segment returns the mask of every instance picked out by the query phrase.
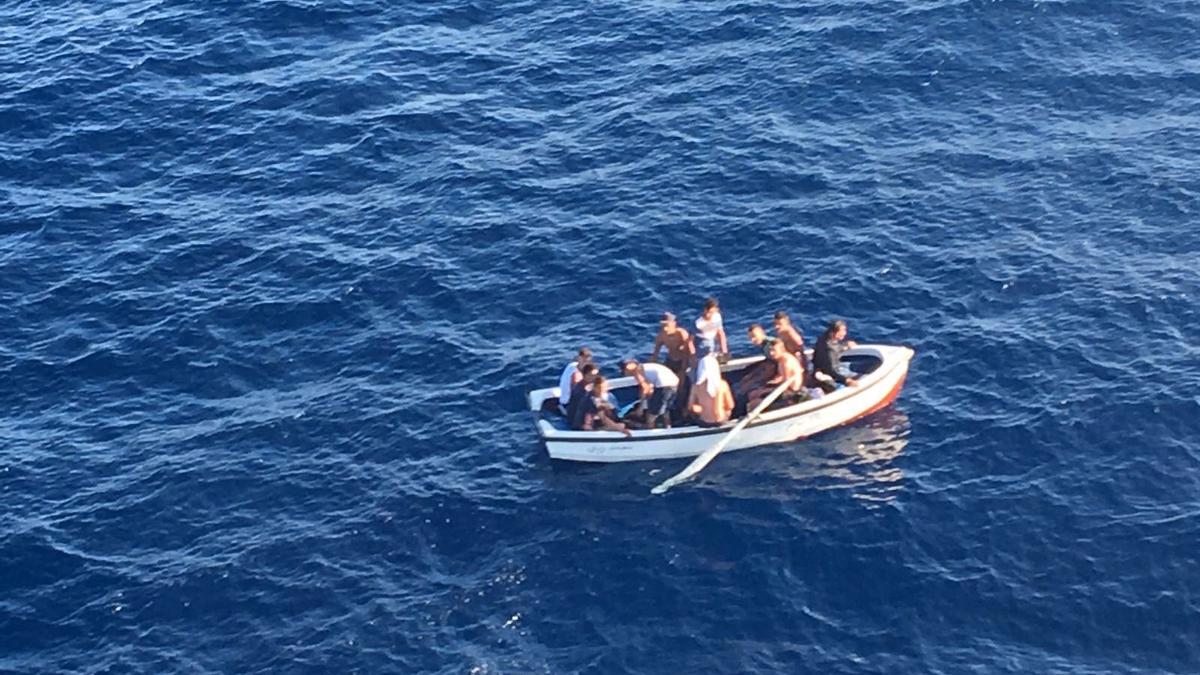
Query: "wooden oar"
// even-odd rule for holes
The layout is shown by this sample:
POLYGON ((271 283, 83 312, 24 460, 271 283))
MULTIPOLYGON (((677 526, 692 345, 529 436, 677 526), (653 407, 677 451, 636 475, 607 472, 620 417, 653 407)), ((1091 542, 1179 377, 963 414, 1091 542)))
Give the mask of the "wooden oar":
POLYGON ((793 381, 789 377, 774 390, 753 410, 734 427, 717 445, 698 456, 684 469, 651 490, 652 494, 661 494, 678 484, 690 479, 702 470, 719 454, 727 447, 731 440, 756 418, 788 388, 793 381))

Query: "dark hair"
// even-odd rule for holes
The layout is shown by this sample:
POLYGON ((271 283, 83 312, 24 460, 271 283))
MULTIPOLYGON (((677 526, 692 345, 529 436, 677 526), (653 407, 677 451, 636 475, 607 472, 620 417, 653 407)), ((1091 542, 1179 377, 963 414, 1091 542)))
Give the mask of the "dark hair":
POLYGON ((589 347, 583 346, 585 347, 581 347, 578 353, 578 356, 588 358, 592 358, 592 352, 589 347))
POLYGON ((705 311, 712 308, 718 307, 718 302, 716 298, 709 296, 705 301, 703 307, 705 311))
POLYGON ((782 319, 791 319, 786 311, 781 310, 774 313, 774 321, 778 321, 782 319))
POLYGON ((827 326, 824 335, 830 337, 837 333, 839 330, 847 327, 845 320, 837 319, 830 322, 827 326))
POLYGON ((607 383, 607 379, 602 375, 597 375, 596 379, 592 382, 593 390, 594 391, 602 385, 607 383))
POLYGON ((580 369, 581 374, 585 376, 598 371, 598 367, 592 363, 585 363, 580 369))
POLYGON ((748 332, 752 332, 756 329, 763 330, 765 330, 761 324, 757 323, 754 323, 749 326, 748 331, 748 332))

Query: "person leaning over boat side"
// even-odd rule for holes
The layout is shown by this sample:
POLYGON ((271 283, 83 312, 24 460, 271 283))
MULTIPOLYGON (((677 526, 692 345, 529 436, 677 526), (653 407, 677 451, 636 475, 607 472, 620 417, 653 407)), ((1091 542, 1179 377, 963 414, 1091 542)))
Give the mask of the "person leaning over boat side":
POLYGON ((715 354, 709 354, 702 358, 697 367, 696 380, 691 389, 688 401, 688 410, 698 421, 698 425, 704 427, 713 427, 722 425, 730 419, 734 406, 734 399, 729 385, 721 375, 720 365, 715 354))
POLYGON ((787 405, 801 402, 808 399, 808 393, 803 384, 804 373, 800 363, 796 356, 789 351, 782 340, 777 340, 772 346, 772 358, 776 365, 776 375, 765 382, 761 387, 750 394, 747 403, 747 409, 751 410, 758 406, 775 388, 788 381, 789 385, 777 401, 787 405))
POLYGON ((559 386, 560 391, 559 402, 564 415, 568 407, 574 386, 582 379, 581 366, 592 361, 592 351, 586 346, 580 349, 575 359, 567 364, 560 375, 559 386))
POLYGON ((598 367, 592 363, 586 363, 579 369, 582 377, 572 390, 570 400, 566 409, 566 417, 570 429, 582 430, 583 416, 587 403, 590 399, 592 385, 599 374, 598 367))
POLYGON ((655 363, 641 364, 632 359, 625 362, 622 368, 625 374, 633 376, 639 385, 640 395, 640 407, 644 415, 645 428, 654 428, 659 417, 663 419, 665 428, 671 428, 671 419, 670 412, 677 394, 680 378, 666 366, 655 363))
POLYGON ((684 329, 678 325, 675 315, 669 312, 664 312, 660 320, 660 330, 656 337, 648 363, 657 363, 659 353, 665 346, 666 354, 664 365, 672 371, 678 378, 683 379, 691 363, 695 348, 692 341, 692 336, 684 329))
POLYGON ((695 323, 697 331, 695 339, 694 359, 697 363, 702 358, 709 353, 728 354, 728 346, 718 302, 714 297, 710 297, 705 300, 702 313, 695 323))
POLYGON ((774 327, 778 339, 782 340, 788 351, 797 356, 806 374, 810 369, 807 357, 805 353, 805 346, 802 332, 793 325, 786 311, 777 311, 774 316, 774 327))
POLYGON ((821 373, 834 382, 823 379, 816 379, 817 384, 826 393, 832 393, 836 388, 833 382, 853 387, 858 385, 857 380, 842 373, 839 366, 842 353, 847 349, 856 346, 855 342, 845 340, 847 333, 847 323, 842 320, 834 320, 828 324, 827 328, 818 339, 813 350, 813 363, 814 373, 821 373))
POLYGON ((608 389, 607 380, 602 376, 597 376, 592 385, 591 395, 587 400, 583 414, 582 430, 606 430, 622 432, 627 437, 632 435, 628 427, 617 420, 617 415, 608 397, 608 389))

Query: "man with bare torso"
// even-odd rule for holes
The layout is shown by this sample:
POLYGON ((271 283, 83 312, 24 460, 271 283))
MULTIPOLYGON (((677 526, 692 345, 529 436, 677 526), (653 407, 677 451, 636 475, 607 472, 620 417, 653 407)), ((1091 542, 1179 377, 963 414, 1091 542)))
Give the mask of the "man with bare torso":
POLYGON ((707 427, 720 426, 730 419, 735 403, 729 384, 722 378, 720 365, 714 353, 701 358, 697 367, 696 381, 691 390, 688 401, 688 410, 696 419, 698 425, 707 427))
POLYGON ((792 323, 786 311, 777 311, 774 316, 774 325, 777 337, 783 342, 788 351, 798 358, 805 373, 809 370, 808 360, 805 350, 803 335, 792 323))
POLYGON ((786 381, 788 386, 778 400, 791 404, 807 399, 808 393, 803 384, 804 372, 798 359, 785 346, 783 340, 777 340, 771 347, 773 359, 776 365, 776 375, 770 379, 760 388, 750 393, 747 405, 748 410, 752 410, 760 404, 769 394, 786 381))
POLYGON ((649 362, 656 363, 661 349, 666 347, 666 357, 664 365, 672 371, 680 380, 684 378, 694 353, 694 346, 691 337, 687 331, 678 325, 674 314, 667 312, 662 315, 660 322, 660 330, 655 340, 649 362))

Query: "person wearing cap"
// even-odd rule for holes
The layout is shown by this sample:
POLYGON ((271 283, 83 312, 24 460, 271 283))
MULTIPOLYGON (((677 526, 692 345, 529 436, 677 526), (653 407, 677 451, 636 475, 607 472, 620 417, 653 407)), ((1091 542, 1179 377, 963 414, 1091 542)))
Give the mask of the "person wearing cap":
POLYGON ((677 324, 675 315, 666 311, 660 318, 660 330, 657 334, 648 363, 657 363, 660 350, 666 347, 666 357, 664 365, 674 373, 676 377, 682 379, 685 375, 694 353, 694 347, 691 336, 688 332, 677 324))
POLYGON ((574 387, 582 380, 583 376, 580 370, 581 366, 592 361, 592 351, 584 345, 578 352, 576 358, 565 366, 560 376, 559 385, 560 392, 559 401, 563 413, 565 414, 571 398, 574 387))
POLYGON ((709 353, 728 354, 728 346, 718 302, 714 297, 710 297, 705 300, 701 316, 695 322, 697 333, 695 344, 694 354, 697 361, 709 353))
POLYGON ((639 363, 631 358, 622 365, 622 369, 625 374, 634 377, 639 387, 640 399, 636 408, 641 411, 645 428, 655 428, 658 418, 662 418, 666 429, 671 427, 670 411, 674 404, 681 379, 667 366, 655 363, 639 363))

